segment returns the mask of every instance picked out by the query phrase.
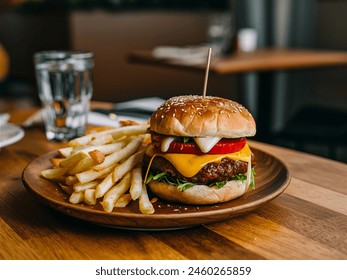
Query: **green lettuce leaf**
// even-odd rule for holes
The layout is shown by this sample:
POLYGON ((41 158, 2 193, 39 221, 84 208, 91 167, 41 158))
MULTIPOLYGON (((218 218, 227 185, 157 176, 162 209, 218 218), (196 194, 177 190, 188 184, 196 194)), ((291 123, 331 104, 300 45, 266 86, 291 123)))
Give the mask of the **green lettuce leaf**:
MULTIPOLYGON (((153 180, 159 181, 160 182, 164 182, 177 187, 182 192, 196 185, 196 183, 194 183, 187 181, 183 179, 174 179, 170 177, 165 173, 160 173, 154 174, 150 172, 147 178, 146 183, 147 184, 153 180)), ((239 180, 243 182, 248 179, 247 178, 246 174, 242 173, 241 173, 234 176, 233 176, 231 180, 239 180)), ((210 184, 209 187, 211 187, 215 186, 219 189, 223 187, 227 182, 227 180, 219 182, 217 182, 210 184)), ((252 168, 251 175, 250 187, 254 188, 255 185, 254 180, 254 176, 255 172, 254 168, 252 168)))

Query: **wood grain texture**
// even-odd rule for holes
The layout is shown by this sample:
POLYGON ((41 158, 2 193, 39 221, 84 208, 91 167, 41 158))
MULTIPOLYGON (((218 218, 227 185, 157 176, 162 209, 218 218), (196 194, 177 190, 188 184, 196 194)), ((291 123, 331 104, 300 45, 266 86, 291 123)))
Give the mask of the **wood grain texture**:
MULTIPOLYGON (((222 58, 212 60, 210 67, 210 72, 220 74, 228 74, 241 73, 255 71, 259 72, 263 71, 284 70, 322 67, 341 66, 347 66, 347 52, 335 51, 295 49, 260 49, 254 52, 246 53, 238 52, 222 58)), ((197 64, 190 64, 185 61, 162 59, 158 59, 152 56, 151 51, 135 51, 129 54, 129 61, 133 63, 147 64, 152 65, 171 67, 182 69, 197 70, 201 71, 205 69, 205 63, 197 64)))
MULTIPOLYGON (((288 166, 292 175, 292 180, 284 193, 254 212, 223 221, 181 230, 165 231, 131 231, 99 226, 65 215, 42 204, 26 190, 21 180, 23 169, 33 160, 63 145, 46 141, 42 128, 26 128, 26 135, 21 141, 0 150, 0 259, 187 259, 347 259, 347 245, 346 241, 347 223, 347 165, 342 163, 295 151, 261 143, 250 141, 251 146, 276 156, 288 166)), ((22 123, 24 116, 23 112, 11 112, 12 122, 22 123)))

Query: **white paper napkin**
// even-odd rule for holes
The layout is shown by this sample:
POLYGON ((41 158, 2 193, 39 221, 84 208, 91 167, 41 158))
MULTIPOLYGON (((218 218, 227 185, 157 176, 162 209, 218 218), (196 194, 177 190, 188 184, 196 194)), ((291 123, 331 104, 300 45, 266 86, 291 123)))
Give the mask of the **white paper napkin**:
POLYGON ((159 46, 154 48, 152 52, 153 57, 160 59, 168 59, 172 61, 172 62, 177 61, 181 64, 192 65, 205 63, 207 57, 208 51, 206 46, 189 46, 185 47, 165 46, 159 46))
MULTIPOLYGON (((88 124, 98 126, 109 126, 118 127, 119 125, 119 120, 132 120, 140 123, 148 121, 147 119, 129 116, 118 115, 114 116, 107 116, 107 115, 91 111, 91 112, 88 113, 88 124)), ((42 112, 42 110, 38 110, 38 111, 28 118, 23 124, 24 127, 30 127, 28 126, 38 125, 43 123, 42 112)))
POLYGON ((114 107, 117 110, 135 110, 139 110, 139 111, 151 113, 155 111, 159 106, 165 102, 165 100, 161 98, 157 97, 145 97, 147 98, 143 98, 135 99, 123 102, 116 103, 114 107))

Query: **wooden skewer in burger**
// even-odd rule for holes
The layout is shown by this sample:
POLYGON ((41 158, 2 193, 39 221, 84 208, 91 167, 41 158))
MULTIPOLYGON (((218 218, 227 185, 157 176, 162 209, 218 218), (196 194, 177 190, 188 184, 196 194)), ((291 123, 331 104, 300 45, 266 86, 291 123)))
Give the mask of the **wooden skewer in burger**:
MULTIPOLYGON (((249 187, 254 187, 254 157, 246 141, 246 137, 256 135, 256 126, 253 117, 245 107, 236 102, 221 97, 209 96, 204 96, 193 95, 173 97, 161 105, 151 116, 150 123, 151 142, 144 156, 143 167, 145 174, 145 181, 153 193, 165 200, 191 204, 211 204, 225 202, 241 196, 247 191, 249 187)), ((205 90, 207 80, 205 75, 205 90)))

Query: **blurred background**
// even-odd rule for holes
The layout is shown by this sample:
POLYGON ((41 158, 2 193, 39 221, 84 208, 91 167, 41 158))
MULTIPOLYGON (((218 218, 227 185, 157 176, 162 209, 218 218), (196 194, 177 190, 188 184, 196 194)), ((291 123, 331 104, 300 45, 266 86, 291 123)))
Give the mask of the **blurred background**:
MULTIPOLYGON (((341 0, 197 0, 186 1, 160 0, 26 0, 0 0, 0 11, 0 94, 0 102, 11 99, 20 101, 22 106, 39 105, 33 66, 33 53, 40 50, 63 49, 89 50, 95 52, 94 91, 93 100, 116 102, 148 96, 157 96, 165 99, 175 95, 190 94, 201 94, 204 73, 197 71, 181 70, 129 63, 128 56, 131 51, 140 50, 150 50, 158 46, 176 46, 199 45, 207 42, 209 38, 208 30, 212 20, 226 15, 230 22, 226 36, 231 45, 223 53, 229 56, 232 49, 232 40, 239 29, 246 28, 256 29, 258 36, 258 47, 300 48, 322 50, 336 50, 347 51, 347 1, 341 0)), ((347 162, 347 67, 331 67, 311 70, 275 71, 268 86, 275 93, 271 102, 272 118, 270 125, 270 134, 265 138, 260 140, 347 162)), ((251 105, 261 101, 262 95, 267 93, 257 92, 261 74, 254 72, 241 75, 223 75, 211 74, 209 78, 208 94, 221 96, 240 101, 240 93, 249 100, 249 109, 256 117, 258 108, 251 105)))

